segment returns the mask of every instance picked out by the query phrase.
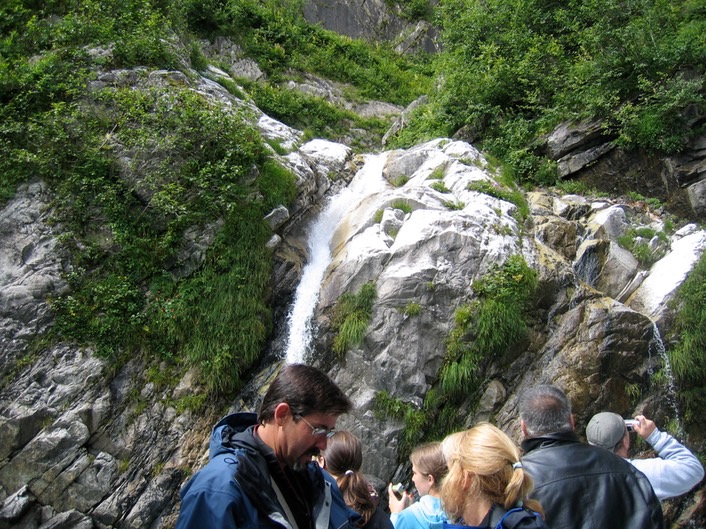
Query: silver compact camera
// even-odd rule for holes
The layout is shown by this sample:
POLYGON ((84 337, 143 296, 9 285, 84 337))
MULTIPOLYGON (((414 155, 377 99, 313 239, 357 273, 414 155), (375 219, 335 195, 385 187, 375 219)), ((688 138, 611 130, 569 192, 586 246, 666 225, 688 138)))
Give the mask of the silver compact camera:
POLYGON ((398 483, 392 487, 393 492, 398 499, 402 499, 403 492, 405 492, 406 488, 402 483, 398 483))
POLYGON ((634 431, 635 426, 639 425, 639 421, 632 419, 626 419, 625 422, 626 428, 628 432, 630 432, 634 431))

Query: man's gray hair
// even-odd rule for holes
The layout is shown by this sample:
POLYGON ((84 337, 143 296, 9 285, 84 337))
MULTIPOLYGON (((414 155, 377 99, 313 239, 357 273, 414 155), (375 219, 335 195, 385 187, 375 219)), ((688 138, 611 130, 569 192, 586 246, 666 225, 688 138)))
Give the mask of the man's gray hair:
POLYGON ((558 387, 551 385, 538 385, 522 394, 519 405, 520 418, 524 421, 528 437, 538 437, 546 434, 572 431, 571 418, 571 404, 565 393, 558 387))

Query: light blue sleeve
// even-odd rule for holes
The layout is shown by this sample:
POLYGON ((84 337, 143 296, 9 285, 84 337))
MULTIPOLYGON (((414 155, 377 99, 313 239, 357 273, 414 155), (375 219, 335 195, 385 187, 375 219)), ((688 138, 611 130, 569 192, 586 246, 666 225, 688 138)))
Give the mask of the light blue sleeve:
POLYGON ((697 457, 687 448, 666 432, 657 429, 645 440, 658 452, 659 458, 635 459, 630 461, 633 465, 646 475, 659 499, 662 500, 684 494, 693 488, 704 477, 704 469, 697 457))

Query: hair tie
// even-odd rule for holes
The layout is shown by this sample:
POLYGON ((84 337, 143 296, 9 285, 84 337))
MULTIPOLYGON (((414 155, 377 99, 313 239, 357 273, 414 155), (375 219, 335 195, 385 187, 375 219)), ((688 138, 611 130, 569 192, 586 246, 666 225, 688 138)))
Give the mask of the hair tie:
POLYGON ((345 471, 345 475, 351 475, 355 472, 354 471, 350 469, 345 471))
POLYGON ((521 468, 523 468, 522 463, 518 461, 518 462, 513 463, 512 466, 513 470, 521 468))

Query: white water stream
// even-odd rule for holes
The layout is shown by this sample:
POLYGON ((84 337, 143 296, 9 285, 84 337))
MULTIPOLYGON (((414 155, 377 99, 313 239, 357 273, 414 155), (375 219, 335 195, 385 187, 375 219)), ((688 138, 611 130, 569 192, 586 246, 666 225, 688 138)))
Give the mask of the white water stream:
POLYGON ((378 182, 382 181, 381 173, 386 155, 374 155, 366 158, 364 166, 356 175, 349 185, 336 195, 332 197, 312 226, 308 238, 309 259, 302 271, 301 279, 294 296, 294 301, 287 317, 288 334, 285 356, 286 363, 305 363, 311 350, 311 345, 314 338, 313 317, 318 300, 322 280, 325 272, 332 259, 330 244, 336 229, 346 213, 360 203, 364 197, 380 190, 382 186, 378 182))
MULTIPOLYGON (((653 336, 649 344, 648 349, 650 356, 654 350, 663 362, 663 368, 667 392, 666 398, 669 405, 672 409, 674 413, 674 420, 676 424, 677 430, 674 434, 675 438, 684 438, 684 432, 682 426, 681 418, 678 406, 676 389, 674 376, 672 370, 670 361, 659 330, 656 324, 653 323, 653 336)), ((650 375, 655 374, 650 370, 650 375)))

